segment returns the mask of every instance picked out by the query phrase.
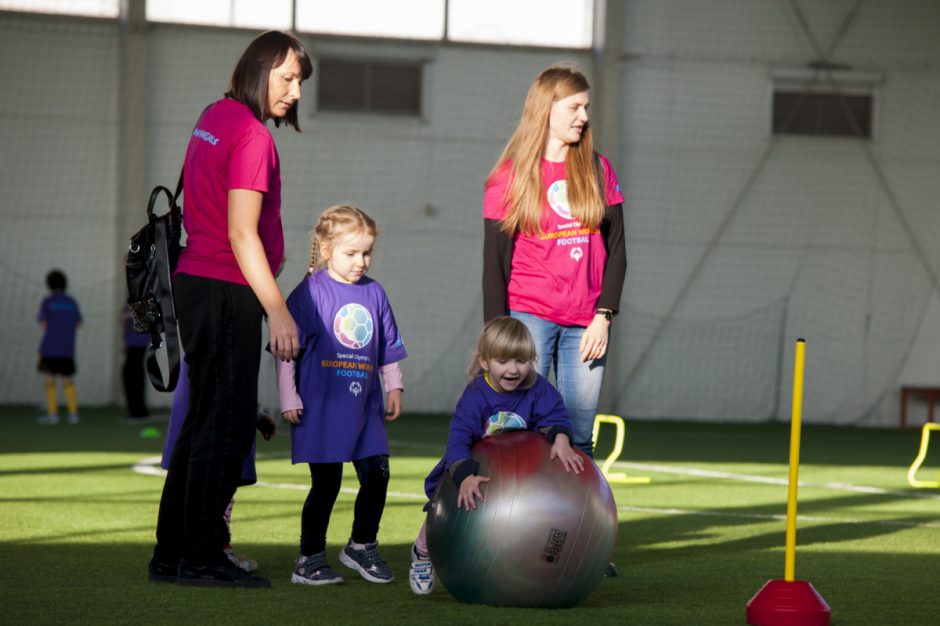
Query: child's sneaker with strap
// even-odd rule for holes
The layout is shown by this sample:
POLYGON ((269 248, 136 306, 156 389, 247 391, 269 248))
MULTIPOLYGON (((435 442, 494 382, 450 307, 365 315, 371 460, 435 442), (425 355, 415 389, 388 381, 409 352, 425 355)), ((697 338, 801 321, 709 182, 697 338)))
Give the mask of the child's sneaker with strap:
POLYGON ((382 584, 389 583, 394 580, 394 575, 378 551, 378 543, 360 544, 354 544, 351 538, 340 554, 340 561, 346 566, 357 571, 366 581, 382 584))
POLYGON ((343 583, 342 577, 330 566, 325 557, 325 551, 313 555, 307 556, 300 555, 295 561, 295 567, 291 579, 292 583, 318 586, 343 583))
POLYGON ((418 595, 428 595, 432 593, 434 589, 434 580, 433 567, 429 557, 422 557, 418 552, 414 544, 411 551, 411 562, 409 570, 409 580, 412 591, 418 595))
POLYGON ((224 550, 230 562, 239 568, 249 573, 255 572, 258 568, 258 562, 246 556, 234 553, 231 546, 226 546, 224 550))

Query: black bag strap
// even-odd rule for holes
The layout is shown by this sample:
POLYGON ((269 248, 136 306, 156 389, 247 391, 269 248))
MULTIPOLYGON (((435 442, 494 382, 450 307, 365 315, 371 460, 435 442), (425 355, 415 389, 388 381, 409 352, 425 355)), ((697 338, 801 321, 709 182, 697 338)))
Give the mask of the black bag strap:
POLYGON ((183 178, 184 172, 184 168, 181 167, 181 169, 178 181, 175 192, 172 199, 173 206, 178 206, 178 201, 181 194, 183 190, 183 184, 184 180, 183 178))
MULTIPOLYGON (((153 211, 154 204, 162 192, 167 196, 170 213, 175 214, 180 221, 182 214, 178 204, 179 198, 183 191, 185 162, 180 172, 176 188, 173 194, 166 187, 160 186, 153 189, 148 203, 147 212, 149 222, 155 222, 155 251, 157 268, 166 269, 166 274, 159 276, 155 286, 155 295, 161 304, 168 365, 168 377, 165 383, 155 352, 164 344, 159 333, 151 334, 151 341, 146 350, 146 365, 151 384, 159 391, 173 391, 178 383, 181 355, 178 327, 172 290, 172 278, 170 264, 169 239, 170 235, 167 231, 167 221, 160 221, 153 211)), ((210 106, 210 103, 202 112, 197 120, 194 130, 210 106)))
POLYGON ((152 191, 148 205, 147 212, 150 221, 155 221, 155 249, 156 267, 160 268, 164 273, 157 277, 154 287, 156 297, 161 304, 168 365, 168 376, 165 383, 155 352, 164 344, 159 333, 152 333, 151 341, 146 350, 146 365, 151 383, 157 391, 174 391, 179 378, 181 354, 172 288, 172 280, 170 264, 168 221, 157 218, 153 211, 154 204, 162 192, 168 197, 170 213, 178 212, 174 198, 166 187, 159 186, 152 191))
MULTIPOLYGON (((178 206, 178 200, 183 191, 184 181, 184 177, 185 157, 184 160, 184 165, 181 169, 175 192, 172 197, 172 206, 178 206)), ((198 118, 192 130, 195 131, 207 110, 213 105, 211 104, 205 107, 198 118)))

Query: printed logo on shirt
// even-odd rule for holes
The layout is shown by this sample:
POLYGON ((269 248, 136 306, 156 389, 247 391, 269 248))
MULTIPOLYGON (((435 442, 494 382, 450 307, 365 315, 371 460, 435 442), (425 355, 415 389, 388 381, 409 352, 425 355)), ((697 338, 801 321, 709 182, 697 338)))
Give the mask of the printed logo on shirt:
POLYGON ((571 250, 569 254, 572 259, 577 262, 580 261, 583 256, 583 251, 580 247, 576 247, 571 250))
POLYGON ((554 181, 548 188, 547 193, 547 200, 554 212, 564 219, 572 219, 567 193, 567 183, 565 179, 554 181))
POLYGON ((361 349, 369 344, 373 336, 374 327, 373 320, 368 310, 360 304, 351 303, 341 307, 334 318, 333 327, 334 335, 343 346, 353 349, 361 349))
POLYGON ((500 411, 490 416, 484 424, 484 438, 503 432, 518 430, 526 430, 527 426, 525 420, 517 414, 511 411, 500 411))
POLYGON ((210 133, 201 129, 197 128, 193 131, 192 135, 207 142, 214 146, 218 144, 219 139, 214 136, 210 133))
POLYGON ((321 367, 335 370, 335 375, 338 377, 365 379, 369 378, 374 370, 374 366, 370 361, 370 357, 366 355, 354 353, 337 354, 335 359, 323 359, 319 362, 321 367))
POLYGON ((354 381, 349 385, 349 390, 354 396, 358 396, 362 391, 362 387, 360 383, 354 381))

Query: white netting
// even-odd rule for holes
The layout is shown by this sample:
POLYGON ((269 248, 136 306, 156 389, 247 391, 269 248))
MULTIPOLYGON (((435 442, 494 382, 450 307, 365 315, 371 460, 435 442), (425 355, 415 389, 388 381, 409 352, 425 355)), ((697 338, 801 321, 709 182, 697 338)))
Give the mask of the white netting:
MULTIPOLYGON (((621 316, 616 318, 603 409, 632 417, 748 420, 783 419, 788 415, 793 340, 804 336, 807 342, 806 418, 814 422, 895 424, 898 377, 921 327, 940 260, 940 176, 940 42, 934 29, 940 6, 929 2, 774 2, 678 0, 670 3, 626 2, 619 11, 617 66, 601 67, 592 52, 304 37, 313 55, 425 61, 421 118, 314 113, 315 81, 305 86, 301 105, 303 134, 276 128, 284 181, 283 209, 288 261, 279 283, 287 293, 302 276, 309 252, 307 234, 320 210, 338 202, 354 202, 373 214, 381 228, 373 274, 386 288, 408 345, 406 411, 449 411, 462 386, 467 359, 481 322, 482 182, 517 120, 529 81, 548 64, 563 60, 579 63, 613 107, 600 117, 610 125, 596 130, 625 190, 629 266, 621 316), (777 67, 804 67, 823 50, 831 62, 879 74, 873 140, 770 136, 772 76, 777 67)), ((224 92, 235 61, 253 32, 152 24, 145 33, 123 33, 118 22, 4 13, 0 15, 1 69, 0 132, 2 339, 6 357, 0 369, 0 401, 35 403, 40 396, 35 362, 39 333, 35 318, 48 268, 62 267, 86 318, 78 346, 80 403, 119 402, 117 312, 124 286, 120 261, 130 226, 142 224, 147 191, 155 184, 174 185, 190 129, 201 108, 224 92), (122 42, 129 36, 146 41, 142 100, 122 92, 122 42), (118 206, 120 164, 140 161, 145 189, 135 206, 118 206), (120 121, 139 112, 147 125, 136 160, 122 152, 120 121)), ((261 385, 264 403, 276 407, 270 362, 265 362, 261 385)))

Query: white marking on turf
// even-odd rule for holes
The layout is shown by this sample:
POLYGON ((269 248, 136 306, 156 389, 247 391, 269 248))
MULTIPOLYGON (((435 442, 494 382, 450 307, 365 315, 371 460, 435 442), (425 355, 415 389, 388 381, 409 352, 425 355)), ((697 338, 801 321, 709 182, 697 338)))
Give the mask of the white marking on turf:
MULTIPOLYGON (((630 462, 615 462, 615 467, 642 471, 691 476, 786 486, 788 479, 693 468, 630 462)), ((754 514, 717 511, 687 510, 672 508, 659 508, 619 506, 619 511, 668 515, 693 515, 764 520, 786 520, 786 514, 754 514)), ((926 493, 898 491, 840 482, 815 483, 806 481, 799 481, 799 487, 814 488, 893 496, 903 498, 939 499, 940 496, 926 493)), ((917 528, 940 528, 940 523, 923 523, 902 521, 845 519, 798 515, 798 521, 813 522, 868 524, 917 528)), ((166 471, 159 467, 161 456, 142 459, 134 466, 134 471, 148 475, 165 476, 166 471)), ((257 481, 256 486, 280 489, 309 490, 309 485, 298 483, 280 483, 257 481)), ((390 491, 388 497, 412 500, 425 500, 426 494, 390 491)), ((357 489, 343 487, 340 492, 354 495, 358 493, 357 489)), ((411 447, 425 448, 431 446, 419 445, 411 447)))
MULTIPOLYGON (((141 474, 163 477, 165 477, 167 472, 160 466, 161 456, 143 458, 133 466, 134 471, 141 474)), ((280 489, 309 490, 309 486, 304 484, 296 483, 276 483, 264 481, 256 481, 256 486, 280 489)), ((426 500, 427 496, 423 494, 389 491, 386 496, 407 499, 426 500)), ((358 493, 358 489, 343 487, 340 492, 354 495, 358 493)))
MULTIPOLYGON (((783 514, 761 514, 737 513, 724 511, 690 510, 671 508, 636 507, 632 506, 617 506, 619 511, 639 513, 647 513, 661 515, 695 515, 728 518, 739 518, 770 521, 786 521, 787 516, 783 514)), ((837 518, 814 516, 797 515, 797 522, 818 522, 833 523, 866 524, 920 528, 940 528, 940 523, 881 520, 872 520, 837 518)))
MULTIPOLYGON (((712 470, 630 462, 615 462, 614 467, 636 470, 710 478, 788 486, 788 479, 735 473, 712 470)), ((801 480, 797 483, 799 487, 827 489, 831 490, 893 496, 903 498, 927 499, 940 500, 940 495, 913 491, 899 491, 841 482, 815 483, 801 480)))

